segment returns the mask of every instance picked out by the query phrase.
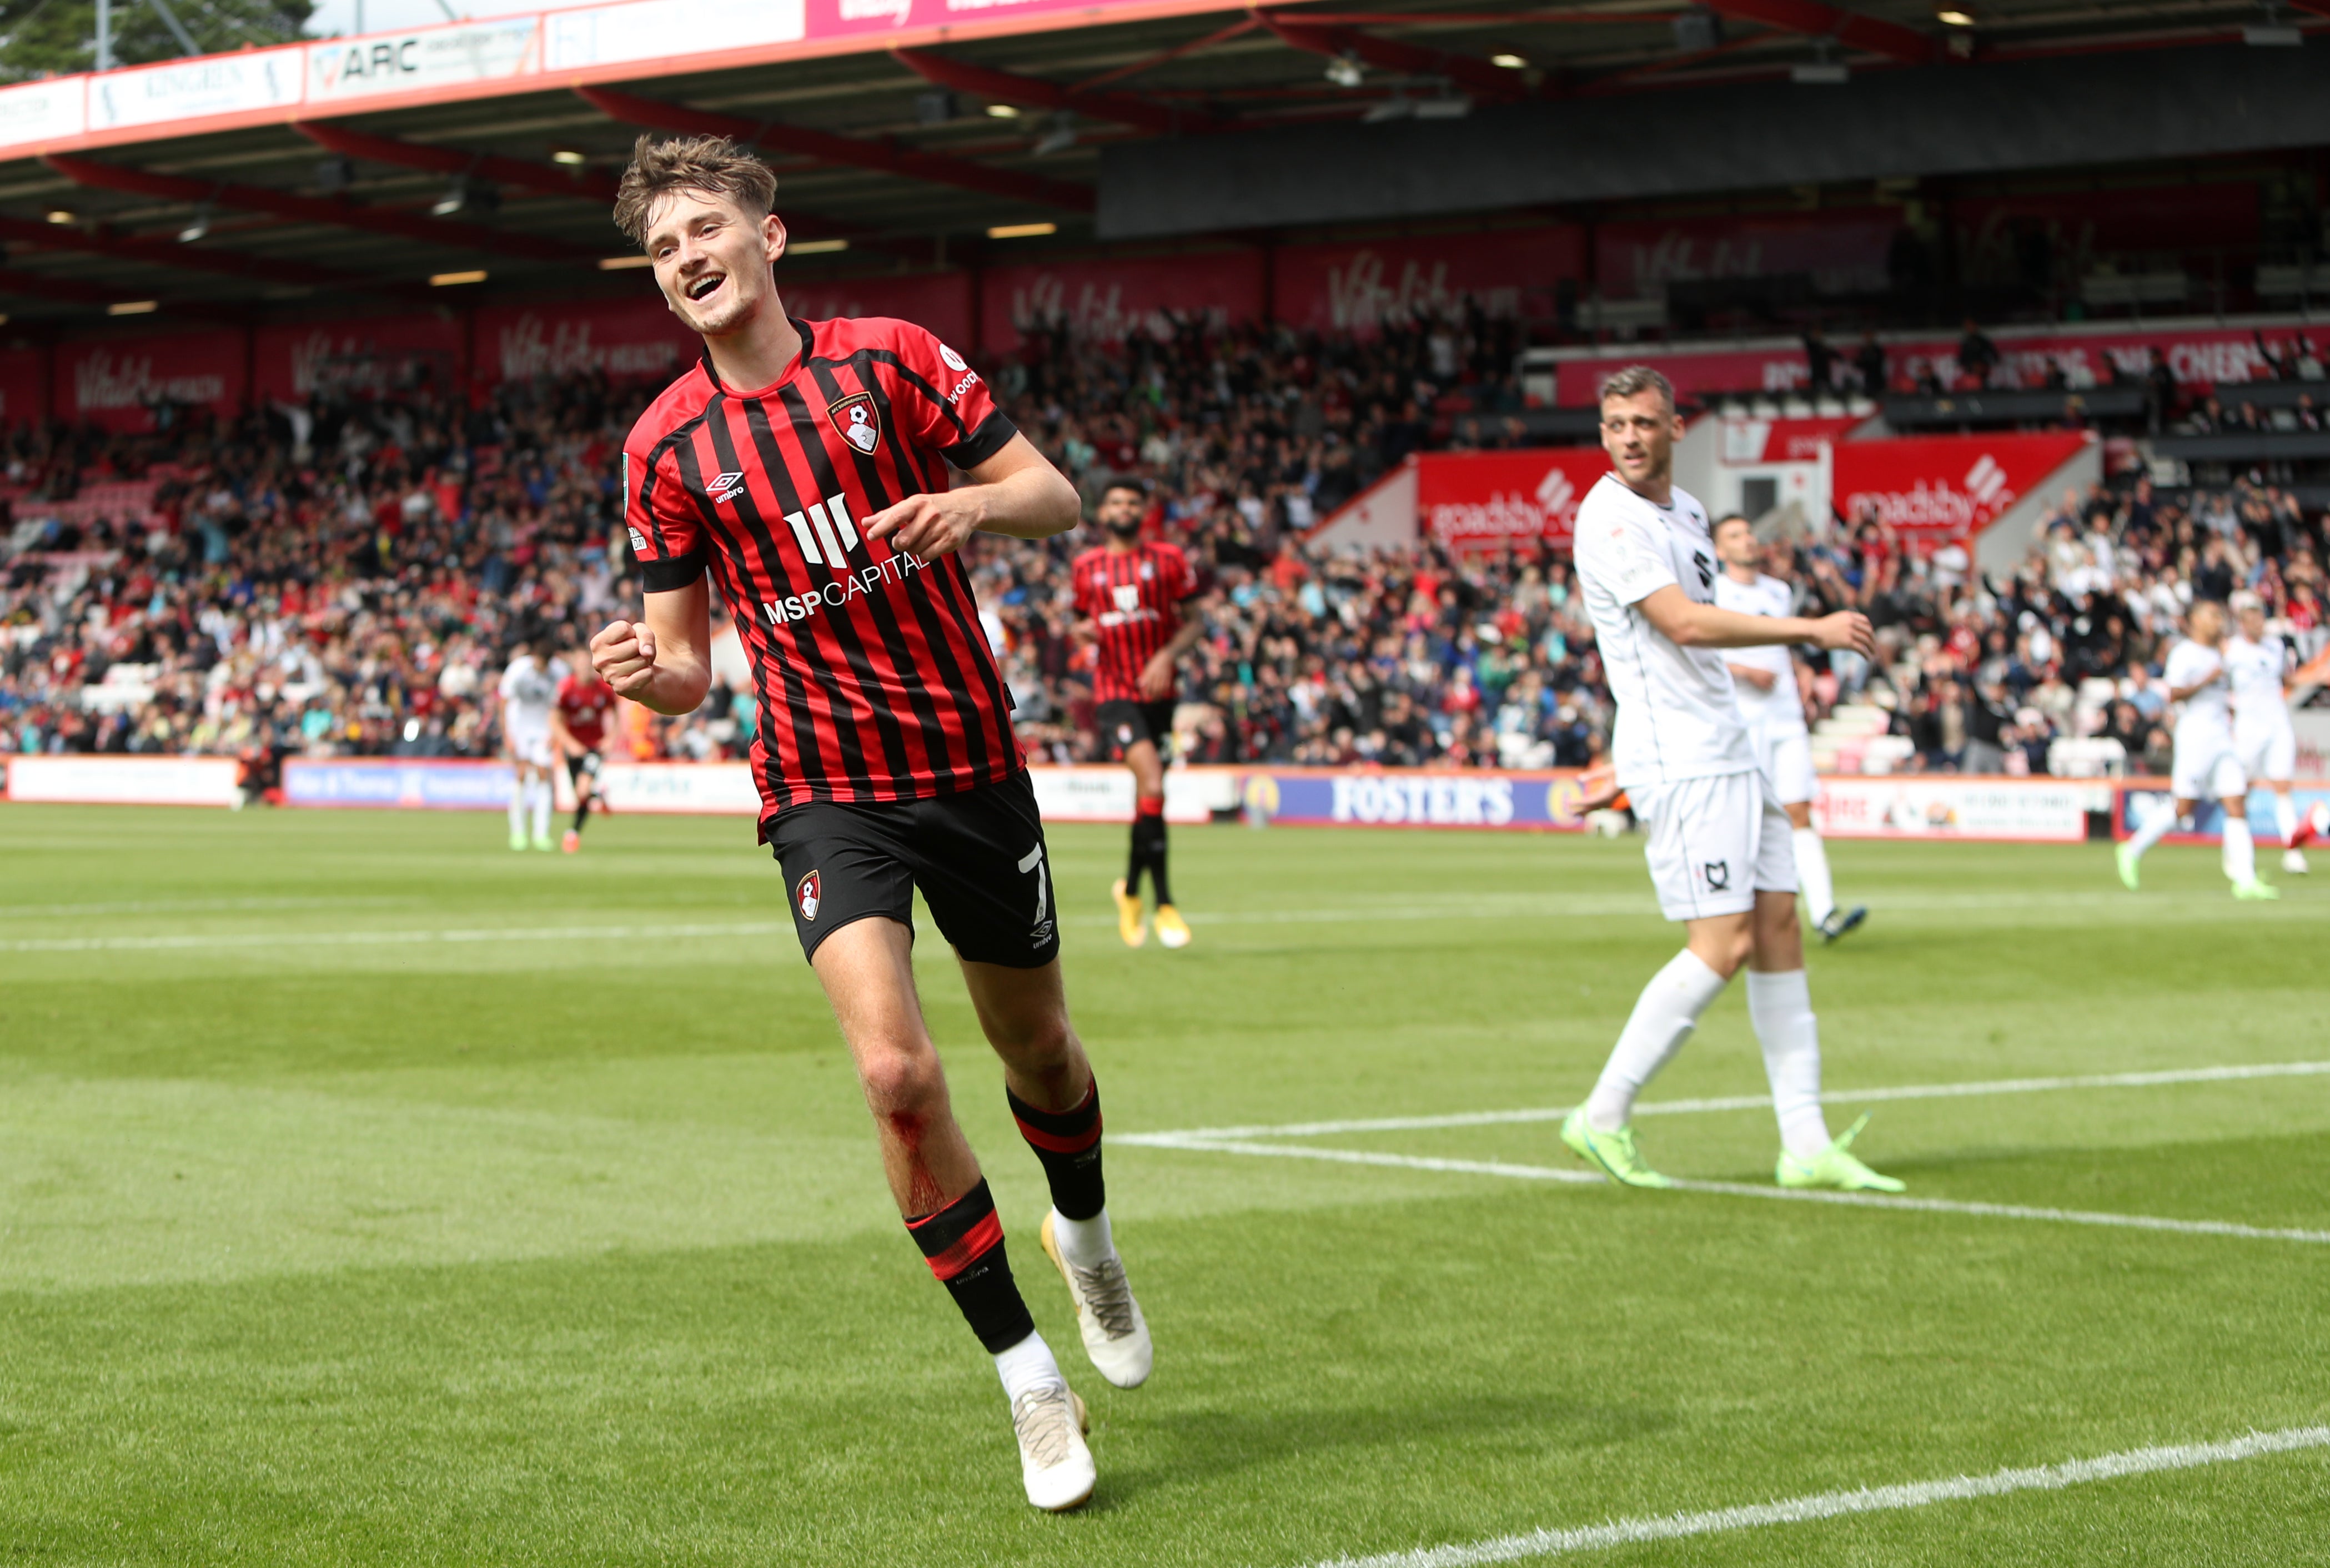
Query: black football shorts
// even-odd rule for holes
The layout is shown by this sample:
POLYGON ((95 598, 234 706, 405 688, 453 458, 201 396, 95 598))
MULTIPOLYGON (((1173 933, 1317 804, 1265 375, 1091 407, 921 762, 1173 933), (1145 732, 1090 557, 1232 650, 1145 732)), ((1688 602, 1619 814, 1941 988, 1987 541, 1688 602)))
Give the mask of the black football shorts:
POLYGON ((583 778, 587 777, 595 780, 601 770, 601 754, 592 749, 579 755, 570 755, 564 758, 564 764, 571 782, 579 788, 583 778))
POLYGON ((1155 702, 1112 701, 1099 704, 1094 712, 1097 732, 1113 754, 1119 757, 1144 740, 1156 745, 1161 754, 1169 749, 1177 702, 1170 698, 1155 702))
POLYGON ((814 801, 783 809, 767 827, 767 838, 783 873, 798 935, 808 958, 829 933, 859 919, 884 916, 912 928, 914 892, 919 887, 942 934, 964 959, 1021 968, 1037 968, 1056 959, 1059 946, 1052 884, 1042 824, 1030 779, 1024 770, 1009 779, 962 792, 923 799, 859 804, 814 801))

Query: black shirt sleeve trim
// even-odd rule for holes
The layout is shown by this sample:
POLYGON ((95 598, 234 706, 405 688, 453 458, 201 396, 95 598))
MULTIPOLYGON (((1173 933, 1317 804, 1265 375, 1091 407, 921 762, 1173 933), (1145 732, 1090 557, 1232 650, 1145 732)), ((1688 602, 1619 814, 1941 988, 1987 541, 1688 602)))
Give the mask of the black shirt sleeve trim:
POLYGON ((691 587, 702 579, 706 569, 705 557, 700 551, 667 560, 641 560, 637 562, 645 591, 652 593, 679 590, 691 587))
POLYGON ((952 447, 942 449, 942 455, 958 468, 967 470, 997 456, 1018 433, 1016 424, 999 410, 990 414, 978 428, 952 447))

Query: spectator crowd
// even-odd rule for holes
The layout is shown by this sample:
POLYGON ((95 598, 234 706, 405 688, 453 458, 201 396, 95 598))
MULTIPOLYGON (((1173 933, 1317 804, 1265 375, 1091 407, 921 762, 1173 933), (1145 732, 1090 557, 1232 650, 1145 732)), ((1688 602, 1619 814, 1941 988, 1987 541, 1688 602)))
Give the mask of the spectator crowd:
MULTIPOLYGON (((424 384, 272 408, 233 420, 160 409, 151 435, 20 425, 0 438, 11 507, 0 601, 0 751, 236 753, 264 772, 288 755, 489 756, 499 745, 494 685, 516 639, 540 636, 569 652, 636 597, 615 493, 621 438, 657 387, 581 374, 509 384, 474 401, 424 384), (109 515, 99 497, 135 496, 109 515)), ((1539 547, 1459 560, 1431 545, 1350 555, 1304 542, 1304 531, 1413 450, 1498 442, 1516 412, 1514 328, 1468 310, 1397 325, 1368 344, 1178 324, 1105 347, 1039 332, 992 373, 999 397, 1027 433, 1088 493, 1122 476, 1150 489, 1149 531, 1190 551, 1206 633, 1189 657, 1178 731, 1189 760, 1455 767, 1584 765, 1606 736, 1611 703, 1565 554, 1539 547)), ((1961 548, 1923 553, 1871 516, 1771 545, 1808 613, 1854 605, 1878 623, 1879 659, 1842 656, 1800 672, 1814 717, 1846 704, 1881 715, 1899 767, 2042 771, 2060 738, 2117 739, 2135 767, 2165 770, 2165 692, 2155 672, 2186 605, 2252 588, 2307 655, 2325 639, 2324 524, 2286 489, 2252 484, 2167 495, 2142 484, 2064 496, 2022 568, 2003 581, 1973 571, 1961 548)), ((1066 564, 1094 538, 1085 530, 1043 543, 981 538, 971 565, 1030 751, 1060 761, 1094 756, 1091 646, 1075 635, 1066 564)), ((626 706, 612 745, 636 758, 741 756, 757 718, 740 658, 726 658, 705 708, 674 721, 626 706)))

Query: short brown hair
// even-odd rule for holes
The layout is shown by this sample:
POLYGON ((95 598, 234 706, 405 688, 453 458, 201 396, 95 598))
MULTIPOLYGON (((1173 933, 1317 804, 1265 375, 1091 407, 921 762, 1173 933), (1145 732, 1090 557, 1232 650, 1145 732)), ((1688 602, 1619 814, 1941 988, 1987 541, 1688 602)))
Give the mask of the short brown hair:
POLYGON ((1625 367, 1606 377, 1600 385, 1597 402, 1605 402, 1613 398, 1627 398, 1654 392, 1662 398, 1670 412, 1676 409, 1676 399, 1672 384, 1660 372, 1647 365, 1637 364, 1625 367))
POLYGON ((778 180, 764 163, 728 137, 697 136, 659 140, 643 134, 635 144, 633 156, 620 183, 612 213, 614 224, 635 243, 644 246, 652 207, 660 197, 684 190, 714 193, 733 200, 751 217, 763 217, 772 210, 778 180))

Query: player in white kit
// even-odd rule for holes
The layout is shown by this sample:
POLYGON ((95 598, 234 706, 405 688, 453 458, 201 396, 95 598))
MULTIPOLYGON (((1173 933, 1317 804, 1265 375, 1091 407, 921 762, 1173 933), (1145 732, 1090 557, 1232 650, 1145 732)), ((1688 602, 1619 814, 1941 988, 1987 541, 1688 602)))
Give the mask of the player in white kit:
POLYGON ((1849 610, 1816 619, 1738 615, 1714 603, 1718 566, 1704 510, 1672 483, 1672 447, 1684 433, 1668 382, 1655 371, 1636 365, 1614 374, 1602 386, 1602 440, 1615 471, 1601 478, 1580 505, 1575 525, 1577 571, 1617 709, 1612 751, 1617 781, 1650 829, 1646 856, 1663 914, 1686 925, 1688 943, 1643 990, 1588 1100, 1568 1116, 1560 1135, 1571 1149, 1615 1180, 1639 1187, 1673 1185, 1644 1162, 1628 1121, 1637 1093, 1674 1055, 1733 974, 1747 964, 1749 1015, 1765 1058, 1784 1145, 1776 1172, 1782 1185, 1899 1191, 1903 1184, 1873 1172, 1849 1152, 1861 1124, 1832 1139, 1821 1108, 1819 1039, 1803 966, 1789 820, 1757 765, 1722 649, 1806 643, 1873 653, 1870 621, 1849 610))
POLYGON ((2170 701, 2183 704, 2174 730, 2172 776, 2173 801, 2159 805, 2129 839, 2117 845, 2116 859, 2120 879, 2131 892, 2139 886, 2138 866, 2143 855, 2180 820, 2189 817, 2202 798, 2219 799, 2224 813, 2221 865, 2237 899, 2275 899, 2279 892, 2256 876, 2254 845, 2246 814, 2248 779, 2237 753, 2230 706, 2231 683, 2225 657, 2227 619, 2223 605, 2202 600, 2187 614, 2187 638, 2171 649, 2163 672, 2170 701))
MULTIPOLYGON (((1787 647, 1770 646, 1734 649, 1726 656, 1741 715, 1748 725, 1757 761, 1789 818, 1794 858, 1805 914, 1824 942, 1833 942, 1860 926, 1868 918, 1865 905, 1839 911, 1823 839, 1811 822, 1816 785, 1802 695, 1796 680, 1793 650, 1787 647)), ((1793 610, 1793 593, 1787 583, 1757 570, 1762 553, 1748 518, 1734 513, 1715 523, 1713 546, 1725 569, 1715 583, 1715 603, 1721 609, 1746 615, 1786 619, 1793 610)))
POLYGON ((2251 783, 2264 783, 2273 794, 2278 834, 2285 846, 2281 865, 2286 873, 2306 874, 2309 869, 2301 846, 2312 838, 2311 827, 2300 824, 2292 794, 2297 738, 2288 705, 2287 673, 2292 659, 2286 641, 2268 629, 2263 600, 2254 592, 2243 590, 2233 594, 2231 605, 2238 629, 2226 641, 2224 657, 2231 691, 2236 755, 2251 783))
POLYGON ((540 656, 540 644, 524 637, 515 645, 513 657, 499 681, 504 751, 514 766, 515 784, 508 806, 509 847, 521 852, 529 846, 528 819, 530 816, 532 848, 546 851, 554 848, 548 830, 554 794, 551 775, 554 760, 551 716, 556 695, 557 677, 540 656))

